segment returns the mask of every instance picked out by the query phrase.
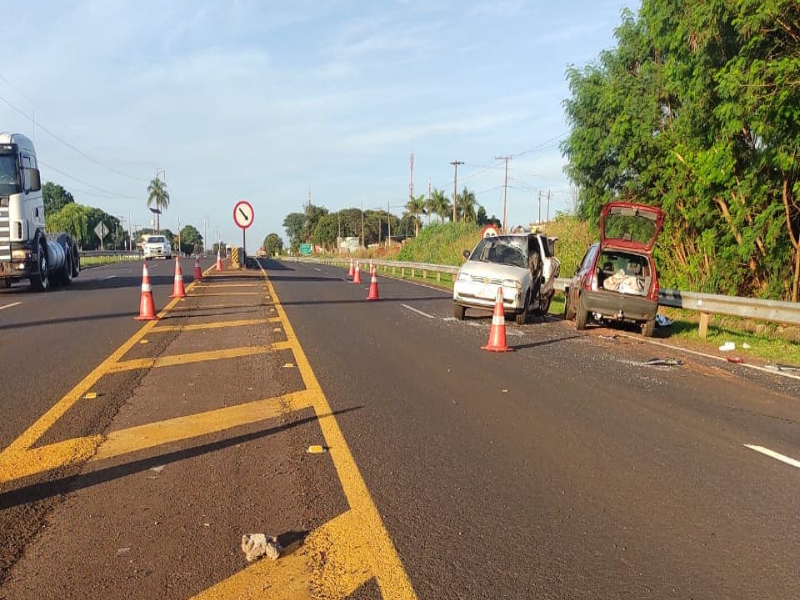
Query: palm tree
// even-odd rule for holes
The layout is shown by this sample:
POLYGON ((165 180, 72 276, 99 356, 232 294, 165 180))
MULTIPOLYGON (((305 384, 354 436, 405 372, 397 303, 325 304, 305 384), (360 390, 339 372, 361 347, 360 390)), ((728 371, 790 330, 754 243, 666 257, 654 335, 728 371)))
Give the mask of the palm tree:
POLYGON ((419 216, 426 214, 426 203, 424 194, 416 198, 411 197, 405 206, 406 212, 407 214, 411 215, 414 221, 415 232, 415 236, 418 235, 421 222, 419 216))
POLYGON ((476 209, 477 201, 474 193, 468 190, 469 189, 465 186, 461 194, 456 195, 458 204, 457 208, 458 214, 463 222, 477 222, 476 209))
POLYGON ((434 189, 430 202, 431 202, 431 211, 439 216, 442 223, 444 223, 445 217, 452 215, 452 206, 448 198, 442 190, 434 189))
POLYGON ((156 229, 160 234, 160 212, 169 207, 169 193, 166 188, 167 183, 159 179, 158 174, 150 183, 147 189, 149 195, 147 201, 148 208, 155 207, 159 212, 156 213, 156 229))

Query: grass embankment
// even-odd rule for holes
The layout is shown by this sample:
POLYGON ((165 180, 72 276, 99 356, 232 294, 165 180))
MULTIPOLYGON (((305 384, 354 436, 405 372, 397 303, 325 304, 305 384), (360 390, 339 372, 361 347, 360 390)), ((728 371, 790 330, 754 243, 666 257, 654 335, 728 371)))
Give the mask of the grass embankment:
MULTIPOLYGON (((699 337, 699 316, 696 312, 663 307, 659 310, 674 322, 670 327, 656 329, 656 337, 669 340, 678 344, 695 346, 710 353, 722 356, 738 356, 746 360, 750 357, 781 364, 800 365, 800 328, 782 326, 777 324, 716 316, 712 318, 705 341, 699 337), (726 353, 719 352, 718 347, 727 342, 734 342, 736 350, 726 353), (743 348, 745 343, 751 348, 743 348)), ((464 261, 462 250, 473 248, 479 238, 479 228, 473 225, 459 224, 445 224, 424 227, 417 238, 408 241, 396 256, 384 255, 379 257, 394 260, 460 266, 464 261)), ((569 277, 579 263, 589 245, 593 240, 588 228, 570 217, 558 216, 547 233, 559 237, 556 247, 556 255, 561 262, 561 277, 569 277)), ((421 272, 407 270, 402 278, 420 280, 452 290, 450 275, 430 273, 424 279, 421 272)), ((563 315, 564 305, 563 294, 557 293, 550 307, 550 315, 563 315)), ((398 269, 395 276, 401 276, 398 269)))

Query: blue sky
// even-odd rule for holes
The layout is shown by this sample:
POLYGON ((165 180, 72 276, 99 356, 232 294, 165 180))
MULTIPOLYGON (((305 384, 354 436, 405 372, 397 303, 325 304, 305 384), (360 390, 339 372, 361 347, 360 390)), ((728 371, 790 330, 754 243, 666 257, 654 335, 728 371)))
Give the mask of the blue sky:
POLYGON ((255 208, 255 222, 247 236, 251 253, 270 231, 285 235, 281 224, 286 214, 301 210, 311 190, 313 203, 335 210, 352 206, 387 207, 400 216, 409 192, 409 155, 414 153, 414 195, 427 194, 428 182, 452 195, 453 160, 459 160, 459 190, 466 184, 490 214, 502 215, 503 167, 494 157, 509 154, 508 224, 537 221, 539 192, 551 191, 550 211, 571 209, 572 200, 558 144, 568 131, 561 102, 569 95, 564 73, 569 64, 584 66, 614 44, 613 35, 623 7, 638 8, 638 3, 620 0, 563 0, 559 2, 504 0, 470 2, 401 0, 272 2, 252 0, 217 1, 121 2, 3 2, 4 20, 17 30, 0 69, 0 130, 34 134, 43 177, 67 187, 78 201, 119 216, 131 214, 134 224, 149 225, 145 188, 158 168, 164 169, 172 202, 161 223, 175 230, 179 219, 202 229, 208 216, 208 238, 239 241, 242 235, 231 220, 234 201, 248 198, 255 208))

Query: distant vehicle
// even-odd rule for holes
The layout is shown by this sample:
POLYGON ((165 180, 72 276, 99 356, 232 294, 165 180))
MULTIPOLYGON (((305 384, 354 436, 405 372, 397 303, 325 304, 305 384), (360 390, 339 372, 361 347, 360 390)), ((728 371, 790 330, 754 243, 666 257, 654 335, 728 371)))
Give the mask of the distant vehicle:
POLYGON ((28 278, 32 288, 39 291, 47 291, 53 283, 67 285, 80 273, 80 257, 77 243, 68 233, 46 232, 44 202, 41 190, 41 181, 35 149, 31 140, 20 134, 0 133, 0 287, 9 288, 12 283, 28 278))
POLYGON ((656 267, 652 251, 658 235, 662 227, 665 214, 661 209, 642 205, 616 202, 605 205, 600 216, 601 240, 590 246, 565 291, 565 316, 567 320, 576 319, 576 329, 583 330, 590 321, 608 320, 633 322, 640 326, 642 336, 649 337, 653 335, 658 307, 659 287, 656 267))
POLYGON ((495 236, 482 238, 472 252, 464 251, 467 262, 460 267, 454 286, 453 297, 455 318, 461 320, 465 318, 466 308, 492 309, 496 302, 498 286, 503 292, 504 313, 515 315, 516 324, 525 324, 531 315, 544 315, 549 309, 555 290, 555 282, 560 270, 560 261, 552 254, 556 238, 548 238, 541 234, 495 236))
POLYGON ((145 260, 150 260, 154 258, 162 258, 169 259, 172 255, 172 250, 170 245, 165 236, 157 235, 149 235, 143 243, 143 252, 145 260))
POLYGON ((267 253, 265 247, 262 246, 257 250, 256 257, 261 258, 267 257, 267 253))

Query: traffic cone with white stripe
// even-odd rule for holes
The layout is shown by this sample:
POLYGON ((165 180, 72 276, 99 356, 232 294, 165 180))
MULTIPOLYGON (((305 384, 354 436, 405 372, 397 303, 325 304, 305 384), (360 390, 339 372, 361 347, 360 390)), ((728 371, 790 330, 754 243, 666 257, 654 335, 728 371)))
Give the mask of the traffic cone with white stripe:
POLYGON ((140 314, 135 320, 154 320, 158 318, 155 313, 155 309, 147 263, 145 262, 143 266, 140 307, 140 314))
POLYGON ((361 283, 360 267, 360 263, 356 262, 354 275, 353 276, 352 283, 359 284, 361 283))
POLYGON ((222 271, 223 267, 222 263, 219 249, 218 248, 217 258, 215 268, 216 271, 222 271))
POLYGON ((377 275, 374 270, 371 275, 371 280, 369 288, 367 300, 380 300, 379 295, 377 279, 377 275))
POLYGON ((352 258, 351 257, 348 274, 348 278, 352 278, 354 275, 354 262, 352 258))
POLYGON ((176 256, 175 265, 174 283, 173 292, 170 298, 185 298, 186 296, 181 267, 179 261, 179 257, 176 256))
POLYGON ((193 280, 198 281, 202 281, 202 270, 199 259, 199 256, 196 256, 194 268, 193 280))
POLYGON ((369 263, 369 273, 371 277, 374 271, 373 261, 372 258, 370 258, 369 263))
POLYGON ((492 324, 488 344, 480 349, 493 352, 509 352, 514 350, 506 345, 506 340, 505 321, 503 301, 503 291, 501 286, 498 286, 495 306, 492 319, 492 324))

